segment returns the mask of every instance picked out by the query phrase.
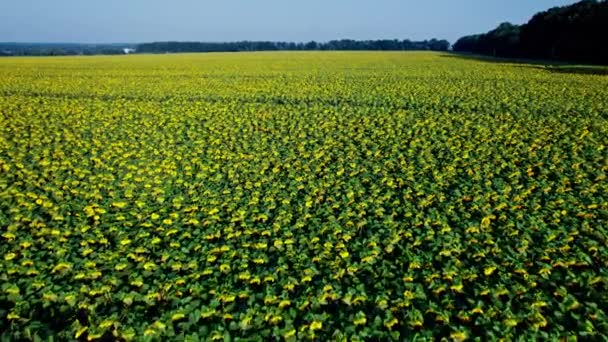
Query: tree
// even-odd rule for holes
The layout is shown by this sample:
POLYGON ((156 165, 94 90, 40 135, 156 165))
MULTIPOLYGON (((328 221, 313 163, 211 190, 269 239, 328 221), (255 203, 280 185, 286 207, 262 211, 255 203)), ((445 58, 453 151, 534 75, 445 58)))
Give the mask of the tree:
POLYGON ((608 1, 584 0, 569 6, 557 7, 535 14, 526 24, 519 26, 508 23, 501 24, 495 29, 487 33, 462 37, 454 45, 454 51, 468 52, 505 57, 519 57, 608 64, 608 35, 604 34, 608 31, 608 1))

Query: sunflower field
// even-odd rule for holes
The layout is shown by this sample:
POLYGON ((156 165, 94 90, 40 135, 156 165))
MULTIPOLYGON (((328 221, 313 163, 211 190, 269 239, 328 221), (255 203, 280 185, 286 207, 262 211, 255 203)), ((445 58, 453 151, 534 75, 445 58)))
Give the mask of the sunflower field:
POLYGON ((560 72, 538 65, 500 63, 427 52, 277 52, 89 57, 0 58, 0 336, 3 341, 268 341, 535 340, 608 340, 608 76, 560 72))

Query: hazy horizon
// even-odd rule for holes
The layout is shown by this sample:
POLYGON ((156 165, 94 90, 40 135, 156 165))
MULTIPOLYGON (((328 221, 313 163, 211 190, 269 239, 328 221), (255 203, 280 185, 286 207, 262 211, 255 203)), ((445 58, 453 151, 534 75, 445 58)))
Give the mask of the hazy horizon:
POLYGON ((36 0, 6 1, 0 4, 0 42, 33 43, 73 43, 96 44, 120 43, 129 44, 158 41, 197 41, 216 42, 239 41, 327 41, 337 39, 371 40, 378 39, 408 39, 413 40, 446 39, 453 43, 461 36, 487 31, 506 21, 518 24, 524 23, 537 12, 556 6, 572 4, 577 1, 551 0, 516 0, 509 2, 497 1, 467 0, 456 3, 447 0, 415 1, 381 0, 373 3, 360 0, 338 0, 327 4, 319 0, 311 0, 305 3, 289 3, 276 0, 265 0, 254 3, 232 0, 219 3, 211 3, 207 1, 179 0, 170 4, 157 0, 146 1, 136 0, 128 3, 112 0, 96 3, 87 3, 70 0, 47 2, 36 0))

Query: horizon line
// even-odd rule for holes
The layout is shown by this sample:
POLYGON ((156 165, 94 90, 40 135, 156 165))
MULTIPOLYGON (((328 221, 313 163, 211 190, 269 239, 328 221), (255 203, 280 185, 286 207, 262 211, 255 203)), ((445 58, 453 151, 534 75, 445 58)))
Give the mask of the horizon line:
POLYGON ((401 41, 407 40, 413 42, 429 41, 434 40, 441 41, 443 40, 451 43, 450 39, 440 38, 427 38, 419 40, 407 38, 386 38, 364 39, 342 38, 333 38, 335 39, 323 40, 301 40, 297 41, 293 40, 263 40, 253 39, 231 40, 215 40, 217 41, 209 40, 157 40, 134 42, 82 42, 60 41, 36 42, 38 41, 0 41, 0 44, 61 44, 84 45, 135 45, 153 43, 165 43, 169 42, 188 43, 225 43, 248 42, 260 42, 283 43, 304 43, 315 42, 319 43, 348 40, 353 41, 379 41, 383 40, 394 41, 394 40, 401 41))

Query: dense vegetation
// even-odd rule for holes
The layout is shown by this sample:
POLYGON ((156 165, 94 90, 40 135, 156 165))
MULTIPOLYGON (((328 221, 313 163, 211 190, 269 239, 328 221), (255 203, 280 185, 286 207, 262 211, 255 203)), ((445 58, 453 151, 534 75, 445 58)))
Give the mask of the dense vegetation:
POLYGON ((113 55, 124 54, 124 48, 132 49, 136 45, 128 44, 89 44, 67 43, 0 43, 0 56, 55 56, 78 55, 113 55))
POLYGON ((456 42, 453 47, 454 51, 476 53, 504 57, 516 57, 577 62, 608 64, 608 1, 585 0, 569 6, 557 7, 534 15, 528 23, 520 26, 508 23, 504 23, 494 30, 487 33, 463 37, 456 42))
POLYGON ((608 77, 559 73, 536 66, 486 63, 434 53, 312 53, 194 54, 80 58, 3 58, 0 66, 0 337, 9 340, 181 340, 374 340, 499 339, 546 340, 570 337, 608 339, 608 149, 608 77))
POLYGON ((152 53, 179 52, 207 52, 252 51, 276 51, 287 50, 291 51, 308 50, 420 50, 447 51, 450 46, 449 41, 433 39, 422 41, 398 40, 371 40, 361 41, 345 39, 321 43, 313 41, 305 43, 286 42, 254 41, 228 42, 209 43, 201 42, 159 42, 140 44, 137 48, 137 52, 152 53))
POLYGON ((0 56, 55 56, 78 55, 112 55, 125 54, 124 49, 130 49, 138 53, 161 53, 200 52, 226 52, 249 51, 286 51, 323 50, 410 50, 447 51, 451 45, 448 41, 434 39, 421 41, 399 40, 375 40, 359 41, 346 39, 323 42, 310 41, 306 43, 286 42, 256 41, 226 42, 156 42, 137 44, 85 44, 53 43, 0 43, 0 56))

